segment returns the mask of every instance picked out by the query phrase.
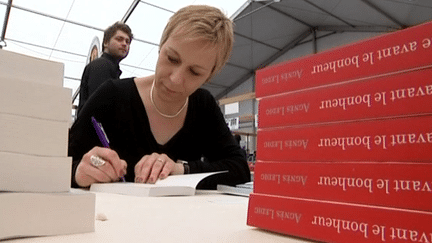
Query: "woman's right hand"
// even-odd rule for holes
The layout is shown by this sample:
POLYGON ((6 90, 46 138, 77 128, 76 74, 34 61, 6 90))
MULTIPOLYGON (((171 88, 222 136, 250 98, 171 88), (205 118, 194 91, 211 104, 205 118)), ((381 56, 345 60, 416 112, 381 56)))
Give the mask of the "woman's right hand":
POLYGON ((119 181, 121 177, 125 175, 127 171, 127 164, 125 160, 120 159, 117 153, 113 150, 108 148, 99 147, 95 147, 83 156, 76 170, 75 176, 75 180, 79 186, 83 187, 87 187, 94 183, 112 182, 119 181), (97 165, 92 164, 91 159, 93 155, 101 159, 105 162, 103 165, 97 165))

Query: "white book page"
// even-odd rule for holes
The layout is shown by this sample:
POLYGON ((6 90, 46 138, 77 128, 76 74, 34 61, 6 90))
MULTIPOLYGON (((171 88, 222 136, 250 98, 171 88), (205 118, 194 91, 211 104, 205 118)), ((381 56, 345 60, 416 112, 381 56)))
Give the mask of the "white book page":
POLYGON ((198 173, 183 175, 173 175, 169 176, 165 179, 160 179, 156 181, 155 185, 160 186, 186 186, 193 187, 195 188, 200 181, 205 178, 209 176, 214 174, 228 172, 226 171, 221 171, 217 172, 203 173, 198 173))

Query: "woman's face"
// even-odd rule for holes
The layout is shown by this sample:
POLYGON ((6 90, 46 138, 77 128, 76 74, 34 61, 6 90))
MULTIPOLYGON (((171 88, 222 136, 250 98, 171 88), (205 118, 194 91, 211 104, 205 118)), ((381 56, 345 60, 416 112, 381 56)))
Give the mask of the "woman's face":
POLYGON ((161 47, 156 69, 155 80, 155 88, 157 89, 158 97, 168 102, 184 102, 185 99, 205 83, 209 77, 216 63, 217 49, 207 41, 202 39, 193 39, 182 36, 182 34, 175 31, 161 47))

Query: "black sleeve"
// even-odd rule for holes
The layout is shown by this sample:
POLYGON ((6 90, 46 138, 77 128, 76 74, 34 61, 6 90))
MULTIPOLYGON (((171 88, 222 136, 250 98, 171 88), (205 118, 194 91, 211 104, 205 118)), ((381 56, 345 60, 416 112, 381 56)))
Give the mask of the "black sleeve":
POLYGON ((204 90, 206 101, 200 101, 200 105, 203 109, 199 112, 202 118, 202 126, 199 130, 203 132, 202 141, 204 143, 203 150, 204 161, 192 161, 190 164, 191 173, 228 170, 228 173, 213 175, 200 182, 197 188, 202 189, 216 189, 217 184, 234 185, 249 182, 251 178, 249 167, 243 152, 241 148, 234 138, 226 123, 223 115, 216 101, 210 93, 204 90))
POLYGON ((89 96, 88 87, 88 83, 89 71, 88 66, 86 66, 83 73, 81 80, 80 88, 79 93, 79 102, 77 111, 77 115, 80 112, 83 106, 87 100, 89 96))
POLYGON ((78 187, 75 180, 75 175, 76 169, 81 160, 82 156, 96 146, 102 146, 91 122, 91 117, 94 116, 99 122, 103 121, 105 122, 110 120, 108 116, 111 115, 112 103, 115 99, 115 93, 113 89, 113 85, 112 80, 107 81, 90 98, 83 107, 76 120, 72 126, 69 133, 68 156, 72 157, 72 187, 78 187))
POLYGON ((79 106, 78 107, 77 113, 79 113, 84 105, 92 94, 96 91, 99 86, 100 86, 106 81, 110 79, 116 79, 115 71, 114 71, 111 63, 103 58, 99 58, 87 65, 84 70, 81 81, 80 92, 79 106))

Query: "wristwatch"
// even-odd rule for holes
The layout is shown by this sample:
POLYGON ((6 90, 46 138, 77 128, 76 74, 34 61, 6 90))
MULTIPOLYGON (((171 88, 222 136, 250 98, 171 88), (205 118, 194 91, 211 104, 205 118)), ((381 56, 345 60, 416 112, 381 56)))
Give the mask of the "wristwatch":
POLYGON ((190 172, 190 168, 187 161, 183 160, 177 160, 177 163, 179 163, 183 164, 184 168, 184 174, 189 174, 190 172))

